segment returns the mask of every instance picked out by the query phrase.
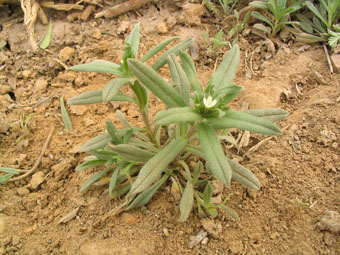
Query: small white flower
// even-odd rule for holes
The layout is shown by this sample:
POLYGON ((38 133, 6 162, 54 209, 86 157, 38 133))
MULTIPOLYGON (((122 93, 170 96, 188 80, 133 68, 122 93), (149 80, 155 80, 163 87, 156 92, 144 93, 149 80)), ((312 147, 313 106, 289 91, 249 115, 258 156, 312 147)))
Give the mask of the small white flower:
POLYGON ((217 100, 212 100, 212 97, 210 96, 207 97, 209 98, 203 98, 203 102, 205 106, 205 108, 209 109, 210 108, 214 107, 217 103, 217 100))

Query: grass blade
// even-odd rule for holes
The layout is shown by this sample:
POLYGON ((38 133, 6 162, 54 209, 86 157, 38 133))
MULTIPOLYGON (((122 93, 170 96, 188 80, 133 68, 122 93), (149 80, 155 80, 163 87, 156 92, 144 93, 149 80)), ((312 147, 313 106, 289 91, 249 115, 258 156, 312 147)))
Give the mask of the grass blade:
POLYGON ((62 97, 61 95, 60 99, 60 103, 62 118, 64 125, 67 130, 72 130, 73 127, 72 124, 71 120, 67 111, 65 107, 63 95, 62 97))
POLYGON ((97 173, 92 176, 81 186, 80 191, 83 191, 93 184, 98 181, 110 171, 114 168, 109 168, 107 169, 106 169, 102 171, 97 173))
POLYGON ((49 26, 49 27, 46 35, 40 45, 41 50, 42 49, 45 49, 49 47, 51 41, 52 35, 52 28, 53 28, 51 20, 50 19, 49 26))

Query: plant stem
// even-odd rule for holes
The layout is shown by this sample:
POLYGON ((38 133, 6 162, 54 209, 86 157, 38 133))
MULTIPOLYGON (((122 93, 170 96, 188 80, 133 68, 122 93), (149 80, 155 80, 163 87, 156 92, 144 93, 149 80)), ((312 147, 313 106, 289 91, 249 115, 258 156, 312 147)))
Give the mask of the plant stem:
POLYGON ((142 116, 143 121, 145 125, 147 132, 148 135, 150 139, 150 141, 156 145, 157 145, 157 144, 153 136, 153 132, 150 124, 148 116, 147 116, 145 111, 142 111, 139 107, 140 112, 142 116))

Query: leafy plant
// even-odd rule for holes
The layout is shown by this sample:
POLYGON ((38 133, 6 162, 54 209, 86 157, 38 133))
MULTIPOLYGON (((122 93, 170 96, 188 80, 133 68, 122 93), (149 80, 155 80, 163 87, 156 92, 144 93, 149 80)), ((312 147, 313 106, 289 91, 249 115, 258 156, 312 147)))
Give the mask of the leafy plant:
POLYGON ((221 49, 223 46, 227 44, 227 40, 226 42, 223 38, 224 33, 222 29, 216 34, 216 36, 212 38, 211 39, 208 33, 204 31, 202 33, 205 39, 208 44, 207 53, 209 54, 216 51, 217 50, 221 49))
POLYGON ((269 35, 274 36, 280 31, 283 26, 292 25, 296 25, 300 23, 294 21, 290 21, 290 15, 295 12, 302 8, 304 0, 297 1, 293 1, 292 5, 288 5, 288 0, 265 0, 261 1, 254 1, 249 4, 261 10, 263 10, 263 14, 254 10, 251 15, 255 18, 265 23, 267 26, 259 23, 254 25, 255 28, 269 35))
POLYGON ((18 143, 20 141, 29 135, 31 131, 30 128, 30 123, 34 115, 33 113, 32 113, 27 116, 26 117, 25 113, 21 113, 19 120, 19 126, 20 132, 21 134, 17 140, 18 143))
POLYGON ((296 16, 299 21, 299 24, 294 26, 295 29, 290 29, 296 36, 297 40, 309 43, 320 42, 327 42, 331 47, 335 47, 339 41, 340 35, 340 27, 336 24, 339 22, 340 14, 340 1, 336 0, 318 0, 319 4, 315 6, 311 1, 306 1, 305 4, 309 11, 301 14, 297 14, 296 16))
POLYGON ((204 89, 198 79, 193 60, 182 50, 190 45, 192 39, 187 39, 174 46, 165 53, 150 67, 144 63, 169 43, 173 38, 156 46, 139 60, 136 59, 139 46, 139 25, 137 25, 127 39, 122 61, 120 65, 100 60, 87 64, 75 66, 70 70, 114 73, 120 77, 112 80, 101 90, 84 93, 68 100, 68 104, 86 104, 104 102, 115 100, 133 102, 139 107, 145 128, 134 127, 126 120, 120 111, 116 111, 117 116, 123 125, 123 129, 118 130, 111 121, 106 121, 106 132, 88 141, 79 151, 92 154, 76 169, 81 170, 93 167, 103 166, 102 170, 94 174, 81 186, 82 191, 98 181, 107 183, 110 196, 116 198, 125 195, 125 202, 120 206, 119 210, 127 210, 147 204, 159 188, 171 177, 173 183, 182 194, 179 206, 181 214, 179 220, 185 222, 195 204, 200 212, 206 211, 212 216, 216 216, 219 208, 224 209, 233 217, 237 217, 236 213, 226 205, 227 198, 221 203, 213 203, 213 192, 210 182, 214 177, 229 187, 232 179, 253 189, 260 189, 260 183, 254 174, 235 161, 226 157, 221 141, 225 136, 223 131, 238 128, 269 135, 279 135, 282 131, 272 122, 282 119, 288 114, 284 111, 277 109, 267 109, 236 112, 230 109, 228 105, 241 91, 242 87, 232 84, 239 63, 240 53, 237 44, 232 48, 204 89), (148 95, 150 91, 163 102, 167 109, 157 113, 151 124, 148 113, 148 95), (162 78, 156 71, 167 63, 169 67, 172 79, 171 83, 162 78), (135 94, 133 98, 118 91, 127 84, 135 94), (197 157, 201 158, 194 167, 189 163, 197 157), (175 54, 179 55, 181 65, 175 54), (218 135, 223 133, 223 137, 218 135))
MULTIPOLYGON (((229 16, 231 14, 235 7, 238 2, 238 0, 218 0, 218 2, 223 11, 223 12, 225 16, 229 16)), ((221 17, 217 9, 215 4, 210 0, 203 0, 202 2, 210 12, 212 12, 216 17, 221 18, 221 17)))
POLYGON ((229 32, 228 34, 230 37, 234 37, 234 39, 232 44, 235 45, 238 41, 239 37, 239 33, 241 33, 241 31, 247 27, 247 23, 249 19, 251 12, 249 12, 243 17, 242 21, 240 21, 240 17, 238 11, 236 10, 234 10, 234 14, 236 18, 237 23, 236 24, 229 32))
POLYGON ((5 183, 15 175, 19 174, 19 173, 16 169, 5 167, 0 167, 0 172, 2 172, 6 174, 4 175, 0 175, 0 184, 4 184, 5 183))

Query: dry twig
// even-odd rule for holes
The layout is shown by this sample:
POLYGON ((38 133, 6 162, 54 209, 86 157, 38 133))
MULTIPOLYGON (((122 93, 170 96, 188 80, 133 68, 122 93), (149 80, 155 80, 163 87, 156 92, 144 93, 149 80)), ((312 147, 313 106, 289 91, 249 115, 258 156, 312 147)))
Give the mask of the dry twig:
POLYGON ((333 69, 333 68, 329 55, 326 45, 323 45, 323 46, 327 60, 331 74, 332 73, 334 72, 333 69))
POLYGON ((38 167, 41 162, 43 156, 47 148, 52 136, 55 129, 53 126, 46 140, 39 156, 38 159, 34 165, 30 170, 23 174, 17 177, 9 179, 8 182, 14 182, 23 179, 28 176, 34 173, 38 167))

